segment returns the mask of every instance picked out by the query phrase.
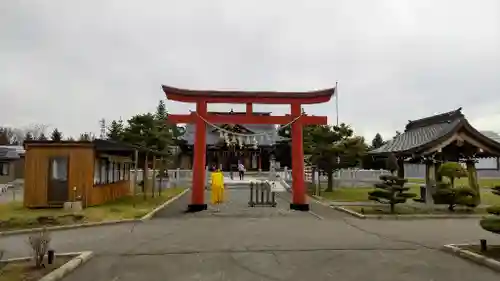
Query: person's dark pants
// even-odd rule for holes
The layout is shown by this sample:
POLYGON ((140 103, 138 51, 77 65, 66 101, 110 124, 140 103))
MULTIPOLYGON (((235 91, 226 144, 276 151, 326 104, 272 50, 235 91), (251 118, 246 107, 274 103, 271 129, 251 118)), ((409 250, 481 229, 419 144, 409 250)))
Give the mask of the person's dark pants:
POLYGON ((244 171, 239 171, 239 176, 240 180, 243 180, 244 176, 244 171))

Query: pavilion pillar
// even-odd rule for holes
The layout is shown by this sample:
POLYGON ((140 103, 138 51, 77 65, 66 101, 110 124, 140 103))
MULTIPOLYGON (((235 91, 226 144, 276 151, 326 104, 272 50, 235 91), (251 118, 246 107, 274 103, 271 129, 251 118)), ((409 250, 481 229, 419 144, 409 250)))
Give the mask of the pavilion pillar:
POLYGON ((480 188, 477 181, 477 171, 475 166, 475 162, 473 159, 469 159, 466 161, 466 165, 468 174, 468 179, 469 187, 473 189, 474 190, 476 194, 475 199, 475 203, 479 205, 481 201, 480 194, 480 188))
POLYGON ((432 207, 433 203, 433 199, 432 195, 434 194, 435 174, 435 164, 433 160, 427 159, 425 162, 425 182, 426 188, 425 192, 426 200, 425 202, 428 207, 432 207))
MULTIPOLYGON (((305 211, 309 211, 309 205, 306 201, 306 192, 304 178, 304 164, 303 141, 303 131, 301 119, 299 118, 291 125, 292 141, 292 202, 290 205, 290 209, 305 211)), ((301 104, 299 103, 291 103, 291 114, 294 119, 302 115, 301 104)))
POLYGON ((195 122, 195 138, 193 164, 193 179, 192 186, 191 203, 188 207, 188 212, 195 212, 202 211, 207 209, 207 205, 204 201, 205 183, 206 148, 206 125, 204 121, 201 117, 206 116, 207 112, 207 103, 204 101, 198 101, 196 104, 196 109, 198 116, 195 122))

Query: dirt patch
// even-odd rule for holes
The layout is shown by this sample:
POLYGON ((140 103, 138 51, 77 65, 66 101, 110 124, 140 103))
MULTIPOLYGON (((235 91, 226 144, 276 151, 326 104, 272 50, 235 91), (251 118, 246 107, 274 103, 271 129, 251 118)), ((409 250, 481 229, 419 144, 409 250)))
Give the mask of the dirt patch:
POLYGON ((0 263, 0 281, 35 281, 40 279, 44 276, 63 265, 73 258, 75 256, 56 256, 53 264, 49 264, 45 261, 44 263, 45 267, 41 268, 35 268, 33 261, 20 261, 5 263, 0 263))
POLYGON ((470 251, 477 254, 482 255, 500 262, 500 245, 491 245, 487 247, 487 251, 481 251, 479 245, 468 245, 466 246, 459 246, 459 248, 470 251))

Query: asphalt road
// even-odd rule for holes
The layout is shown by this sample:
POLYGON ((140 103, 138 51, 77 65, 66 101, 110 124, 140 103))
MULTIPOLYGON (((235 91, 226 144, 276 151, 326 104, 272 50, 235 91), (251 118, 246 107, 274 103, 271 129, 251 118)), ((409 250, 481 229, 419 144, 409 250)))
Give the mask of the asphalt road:
MULTIPOLYGON (((229 201, 217 211, 213 208, 201 213, 187 215, 183 212, 188 201, 189 194, 168 207, 154 219, 146 223, 120 225, 54 232, 52 246, 57 252, 92 250, 97 256, 64 280, 70 281, 91 280, 95 281, 176 280, 337 280, 345 281, 377 280, 418 281, 441 280, 482 281, 499 280, 500 275, 488 269, 440 251, 443 244, 475 242, 484 237, 491 243, 500 243, 500 237, 484 231, 478 226, 478 221, 469 219, 449 220, 385 221, 355 219, 316 203, 311 203, 312 213, 291 211, 288 207, 289 194, 278 197, 278 208, 247 208, 248 194, 245 190, 233 190, 228 196, 229 201)), ((25 242, 26 236, 0 238, 0 248, 7 248, 9 256, 19 256, 29 253, 25 242)))

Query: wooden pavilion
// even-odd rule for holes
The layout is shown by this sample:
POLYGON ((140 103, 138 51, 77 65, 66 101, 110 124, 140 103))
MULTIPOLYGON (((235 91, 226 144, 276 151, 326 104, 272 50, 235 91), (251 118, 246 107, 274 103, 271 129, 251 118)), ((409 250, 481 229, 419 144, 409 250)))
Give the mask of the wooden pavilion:
POLYGON ((467 120, 460 109, 408 122, 404 132, 393 139, 381 147, 371 151, 370 154, 375 157, 380 156, 385 156, 392 153, 397 157, 399 166, 398 177, 404 177, 404 169, 403 162, 408 161, 426 163, 426 185, 429 192, 432 186, 441 179, 437 172, 441 163, 449 161, 460 162, 465 162, 468 172, 469 186, 475 190, 479 190, 475 165, 477 158, 500 157, 500 144, 492 139, 487 137, 474 128, 467 120))
MULTIPOLYGON (((25 141, 24 146, 26 151, 25 156, 25 176, 24 205, 31 208, 42 207, 61 207, 66 202, 81 201, 83 207, 98 205, 135 192, 137 180, 137 172, 131 177, 130 169, 142 168, 146 176, 150 165, 154 170, 157 157, 164 158, 162 153, 145 148, 130 145, 109 140, 96 139, 92 141, 25 141)), ((155 181, 144 181, 147 189, 151 183, 153 189, 155 181)))

